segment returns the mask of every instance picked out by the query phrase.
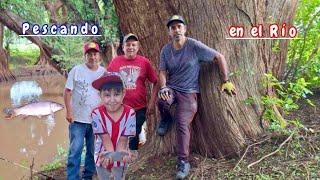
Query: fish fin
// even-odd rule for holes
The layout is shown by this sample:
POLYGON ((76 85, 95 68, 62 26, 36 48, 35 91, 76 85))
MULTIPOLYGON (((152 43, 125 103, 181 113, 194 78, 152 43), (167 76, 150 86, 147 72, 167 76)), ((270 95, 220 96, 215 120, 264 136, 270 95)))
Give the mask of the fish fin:
POLYGON ((35 103, 39 102, 39 99, 33 98, 35 99, 33 99, 28 103, 35 103))
POLYGON ((54 112, 52 112, 47 116, 49 116, 54 119, 54 112))
POLYGON ((21 115, 22 119, 25 120, 28 118, 28 115, 21 115))

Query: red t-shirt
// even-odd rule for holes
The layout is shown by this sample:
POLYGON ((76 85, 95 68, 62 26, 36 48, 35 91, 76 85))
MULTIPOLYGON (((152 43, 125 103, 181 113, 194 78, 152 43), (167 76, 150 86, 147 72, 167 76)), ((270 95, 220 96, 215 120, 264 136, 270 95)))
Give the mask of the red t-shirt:
POLYGON ((107 68, 108 71, 113 72, 119 72, 124 82, 126 90, 126 94, 124 98, 124 104, 128 105, 136 110, 143 108, 145 108, 147 104, 146 99, 147 92, 146 91, 146 87, 145 83, 147 78, 151 83, 157 83, 157 75, 154 68, 151 65, 149 59, 142 56, 138 55, 133 59, 127 59, 123 54, 122 56, 118 56, 113 59, 107 68))

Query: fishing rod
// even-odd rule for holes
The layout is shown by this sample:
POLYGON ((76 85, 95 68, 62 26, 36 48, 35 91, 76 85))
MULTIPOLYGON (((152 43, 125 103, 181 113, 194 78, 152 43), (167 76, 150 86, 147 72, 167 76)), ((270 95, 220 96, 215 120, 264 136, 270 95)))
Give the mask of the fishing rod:
POLYGON ((46 177, 51 179, 54 180, 56 179, 54 178, 53 177, 43 173, 44 172, 40 172, 32 169, 28 167, 24 166, 21 164, 14 162, 2 157, 0 157, 0 160, 2 160, 8 163, 15 165, 15 166, 29 170, 30 170, 34 173, 39 174, 46 177))

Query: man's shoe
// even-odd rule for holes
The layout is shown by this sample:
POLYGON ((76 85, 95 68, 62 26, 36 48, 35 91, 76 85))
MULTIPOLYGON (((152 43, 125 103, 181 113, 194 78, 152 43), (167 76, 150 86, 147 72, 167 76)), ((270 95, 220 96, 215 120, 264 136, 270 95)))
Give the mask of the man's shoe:
POLYGON ((171 118, 170 120, 165 119, 167 120, 164 120, 162 119, 159 124, 157 131, 157 132, 159 136, 163 136, 167 133, 172 122, 171 118))
POLYGON ((182 160, 179 160, 177 166, 177 170, 176 179, 183 179, 187 177, 189 173, 190 169, 191 168, 190 163, 187 162, 182 160))

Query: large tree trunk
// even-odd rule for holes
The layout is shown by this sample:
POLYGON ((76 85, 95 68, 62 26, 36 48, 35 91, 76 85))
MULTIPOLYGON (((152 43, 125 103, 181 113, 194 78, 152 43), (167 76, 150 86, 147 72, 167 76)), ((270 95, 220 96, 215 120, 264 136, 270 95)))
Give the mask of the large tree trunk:
MULTIPOLYGON (((210 64, 203 65, 200 73, 201 95, 199 99, 199 109, 198 114, 192 124, 191 150, 200 154, 217 157, 236 155, 247 142, 247 140, 253 140, 259 137, 263 132, 259 122, 264 108, 255 99, 253 105, 246 105, 244 101, 248 98, 253 97, 257 98, 266 93, 266 89, 262 86, 262 79, 265 72, 271 72, 277 76, 281 75, 287 53, 288 40, 251 40, 227 40, 229 25, 245 25, 246 36, 250 37, 247 33, 252 26, 260 24, 281 23, 292 24, 297 4, 296 0, 289 1, 283 0, 245 1, 238 0, 234 1, 199 0, 195 1, 191 0, 158 1, 152 0, 132 0, 128 1, 114 0, 117 13, 120 19, 121 30, 126 33, 131 32, 136 33, 141 41, 141 53, 150 58, 154 65, 158 66, 160 50, 164 44, 168 42, 166 23, 167 19, 174 14, 183 15, 188 23, 187 28, 188 35, 201 41, 222 53, 228 62, 229 68, 235 75, 230 78, 235 85, 238 93, 236 97, 230 97, 220 92, 221 81, 217 66, 210 64), (273 52, 271 47, 280 45, 280 51, 273 52)), ((153 148, 157 152, 173 152, 175 145, 175 136, 172 130, 164 139, 157 138, 154 131, 157 122, 149 120, 148 137, 153 148)))
POLYGON ((1 22, 0 25, 0 82, 5 81, 14 80, 15 78, 15 77, 12 73, 9 68, 8 60, 8 56, 5 49, 3 48, 4 32, 4 26, 1 22))
MULTIPOLYGON (((11 30, 20 35, 21 33, 22 35, 22 23, 25 22, 27 22, 17 15, 9 11, 4 9, 0 9, 0 22, 4 24, 6 26, 11 30)), ((51 65, 56 69, 62 74, 65 74, 59 65, 59 63, 51 59, 52 55, 52 52, 53 48, 49 46, 49 45, 42 41, 40 37, 32 36, 27 36, 26 38, 39 47, 42 55, 40 58, 41 59, 45 58, 49 63, 51 65)))

